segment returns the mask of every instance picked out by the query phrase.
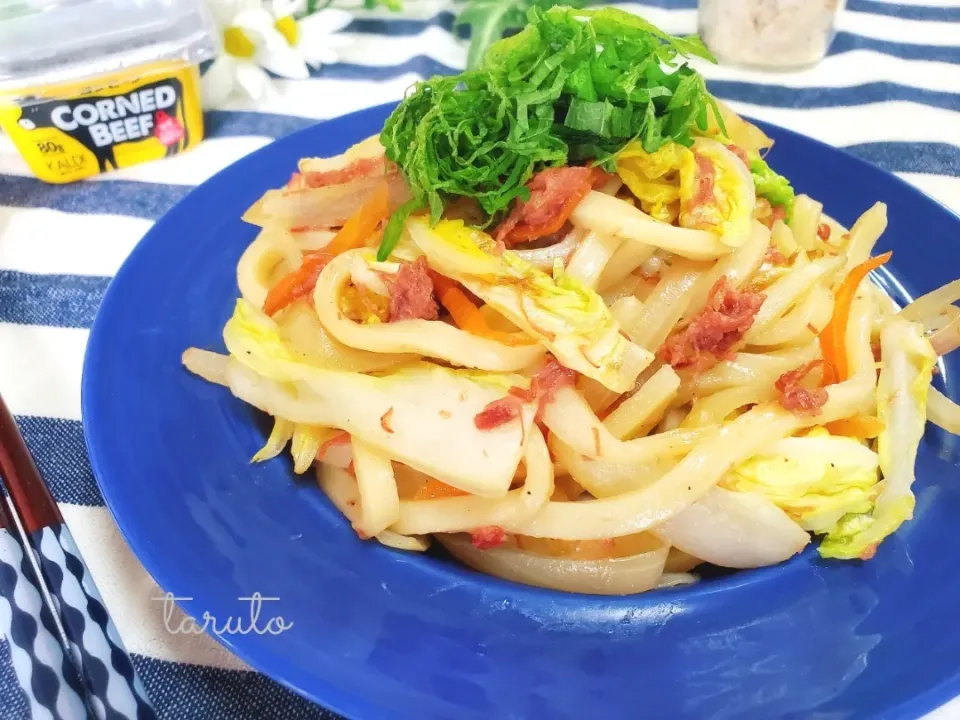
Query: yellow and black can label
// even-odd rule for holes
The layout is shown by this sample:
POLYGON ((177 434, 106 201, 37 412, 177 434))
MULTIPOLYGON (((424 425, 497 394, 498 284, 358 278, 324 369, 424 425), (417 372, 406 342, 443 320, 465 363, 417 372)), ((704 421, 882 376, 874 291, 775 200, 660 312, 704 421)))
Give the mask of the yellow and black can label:
POLYGON ((0 125, 8 134, 35 175, 48 183, 67 183, 104 172, 174 155, 190 148, 203 138, 203 124, 198 67, 179 63, 164 63, 130 69, 99 80, 94 88, 83 82, 34 89, 22 93, 13 101, 0 101, 0 125))

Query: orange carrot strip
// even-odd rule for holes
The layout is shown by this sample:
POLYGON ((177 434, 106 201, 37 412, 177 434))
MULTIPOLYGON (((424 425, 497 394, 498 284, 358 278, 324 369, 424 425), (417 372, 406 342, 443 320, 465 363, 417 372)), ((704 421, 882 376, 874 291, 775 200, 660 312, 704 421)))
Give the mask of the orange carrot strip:
POLYGON ((301 265, 280 279, 268 293, 262 311, 271 316, 298 300, 310 295, 322 270, 333 257, 348 250, 360 247, 374 234, 379 224, 389 216, 389 195, 387 186, 385 182, 379 185, 368 200, 345 223, 341 229, 324 248, 304 254, 301 265))
POLYGON ((348 219, 341 229, 324 249, 332 255, 337 255, 348 250, 362 247, 369 238, 375 231, 380 223, 389 217, 389 193, 386 181, 379 184, 370 197, 353 216, 348 219))
POLYGON ((421 487, 413 497, 414 500, 423 500, 462 496, 470 494, 434 478, 431 478, 421 487))
POLYGON ((833 314, 830 321, 818 337, 825 363, 824 374, 824 385, 845 381, 849 378, 849 359, 845 350, 845 341, 848 322, 853 299, 860 284, 869 273, 887 262, 892 256, 892 251, 882 255, 874 257, 854 267, 843 280, 835 293, 835 302, 833 314))
POLYGON ((317 279, 325 266, 332 259, 332 255, 322 250, 304 253, 301 265, 295 270, 285 275, 270 289, 264 302, 263 309, 264 313, 271 316, 298 300, 309 295, 315 286, 317 279))
POLYGON ((447 310, 459 328, 471 334, 490 339, 509 345, 530 344, 532 341, 516 333, 506 333, 490 328, 482 314, 466 294, 461 290, 456 282, 436 272, 430 272, 435 291, 441 303, 447 310))
POLYGON ((838 435, 860 439, 871 439, 876 438, 885 427, 884 423, 877 417, 869 416, 837 420, 826 424, 826 428, 832 435, 838 435))

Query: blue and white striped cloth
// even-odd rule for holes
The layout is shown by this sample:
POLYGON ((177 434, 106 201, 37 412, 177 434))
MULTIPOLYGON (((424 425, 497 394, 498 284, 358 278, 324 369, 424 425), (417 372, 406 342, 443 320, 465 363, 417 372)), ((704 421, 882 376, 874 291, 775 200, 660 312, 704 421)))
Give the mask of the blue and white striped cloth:
MULTIPOLYGON (((152 699, 164 720, 208 719, 237 720, 329 718, 333 716, 254 672, 207 636, 172 635, 165 630, 158 588, 127 547, 105 506, 86 457, 80 420, 80 374, 88 330, 109 280, 152 222, 201 181, 273 139, 322 120, 401 97, 405 88, 417 79, 463 67, 467 44, 451 32, 454 16, 450 0, 406 0, 403 15, 361 10, 346 32, 353 43, 341 51, 341 63, 325 66, 307 81, 276 81, 279 97, 263 107, 237 102, 207 115, 207 141, 188 154, 66 186, 48 186, 33 178, 7 138, 0 136, 0 348, 0 387, 60 506, 152 699)), ((790 128, 848 150, 904 178, 955 210, 960 210, 960 0, 849 0, 829 55, 818 67, 797 73, 770 73, 712 66, 702 68, 713 92, 739 111, 790 128)), ((696 30, 696 0, 650 0, 626 6, 673 33, 688 33, 696 30)), ((8 648, 0 640, 0 720, 26 720, 29 711, 10 668, 8 648)), ((960 719, 960 699, 929 717, 960 719)))

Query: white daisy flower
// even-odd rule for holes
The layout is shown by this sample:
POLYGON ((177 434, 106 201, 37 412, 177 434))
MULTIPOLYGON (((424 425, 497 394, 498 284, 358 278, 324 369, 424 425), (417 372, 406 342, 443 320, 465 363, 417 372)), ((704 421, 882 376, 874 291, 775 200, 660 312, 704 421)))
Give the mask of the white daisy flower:
POLYGON ((318 69, 324 64, 330 64, 338 61, 337 49, 344 47, 351 42, 347 37, 336 35, 353 20, 352 14, 344 10, 333 8, 327 8, 306 16, 298 20, 294 20, 295 11, 299 10, 300 2, 286 2, 282 0, 274 2, 275 14, 278 18, 276 26, 284 35, 292 47, 309 66, 318 69))
POLYGON ((334 36, 353 19, 350 14, 342 10, 326 9, 297 21, 292 14, 300 9, 298 2, 273 2, 269 10, 259 0, 210 0, 211 8, 221 28, 223 51, 203 76, 204 105, 209 108, 221 106, 238 90, 255 102, 267 99, 274 91, 268 72, 290 79, 303 79, 309 77, 309 70, 337 60, 336 48, 342 47, 346 39, 334 36))

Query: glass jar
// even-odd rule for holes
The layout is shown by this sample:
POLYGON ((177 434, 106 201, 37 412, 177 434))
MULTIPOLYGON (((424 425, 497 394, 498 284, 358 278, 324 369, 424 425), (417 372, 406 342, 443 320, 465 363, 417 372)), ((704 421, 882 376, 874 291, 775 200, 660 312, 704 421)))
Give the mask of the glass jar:
POLYGON ((835 34, 836 15, 843 9, 846 0, 699 0, 699 32, 704 42, 722 63, 770 69, 796 69, 815 65, 823 59, 835 34))

